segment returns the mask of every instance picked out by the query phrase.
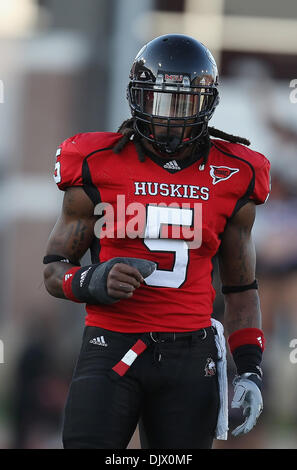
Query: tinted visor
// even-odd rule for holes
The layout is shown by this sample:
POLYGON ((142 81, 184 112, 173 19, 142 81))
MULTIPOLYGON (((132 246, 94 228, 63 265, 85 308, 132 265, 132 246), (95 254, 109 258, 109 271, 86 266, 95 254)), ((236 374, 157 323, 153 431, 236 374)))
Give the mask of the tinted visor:
POLYGON ((160 92, 152 89, 140 89, 134 88, 134 102, 136 106, 140 111, 152 116, 171 118, 187 118, 195 116, 202 112, 207 110, 209 101, 212 95, 207 89, 197 88, 191 88, 191 92, 172 92, 168 90, 160 92))

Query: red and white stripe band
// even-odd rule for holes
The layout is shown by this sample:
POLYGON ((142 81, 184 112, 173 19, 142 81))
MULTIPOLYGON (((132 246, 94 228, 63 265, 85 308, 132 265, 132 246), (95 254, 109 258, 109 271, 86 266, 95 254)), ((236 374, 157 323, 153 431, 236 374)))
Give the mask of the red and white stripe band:
POLYGON ((139 339, 129 350, 116 365, 112 368, 115 372, 121 376, 123 376, 128 370, 137 357, 147 348, 147 344, 146 344, 141 340, 139 339))

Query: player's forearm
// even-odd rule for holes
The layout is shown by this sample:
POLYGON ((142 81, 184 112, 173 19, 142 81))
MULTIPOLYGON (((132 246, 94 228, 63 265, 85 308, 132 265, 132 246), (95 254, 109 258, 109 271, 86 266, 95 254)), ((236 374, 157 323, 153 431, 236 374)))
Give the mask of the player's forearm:
POLYGON ((63 289, 63 279, 66 272, 74 266, 73 264, 62 262, 55 262, 47 265, 44 270, 44 283, 47 290, 52 296, 65 299, 66 298, 63 289))
POLYGON ((232 293, 227 294, 224 296, 225 304, 225 328, 228 335, 231 335, 234 331, 245 328, 261 328, 261 317, 260 302, 258 292, 255 288, 244 292, 232 293))

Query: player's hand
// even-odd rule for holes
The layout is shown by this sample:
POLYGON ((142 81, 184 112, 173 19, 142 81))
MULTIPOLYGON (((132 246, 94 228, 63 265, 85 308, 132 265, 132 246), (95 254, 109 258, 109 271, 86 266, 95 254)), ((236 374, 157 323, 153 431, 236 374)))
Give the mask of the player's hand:
POLYGON ((107 292, 109 296, 118 299, 131 298, 135 290, 144 282, 144 278, 151 274, 156 267, 154 263, 146 261, 147 260, 127 258, 127 262, 123 260, 125 262, 116 262, 110 270, 107 277, 107 292))
POLYGON ((256 384, 257 382, 260 386, 261 378, 256 374, 251 374, 247 373, 236 377, 233 382, 234 388, 234 394, 231 406, 233 408, 242 408, 245 421, 239 426, 233 430, 232 435, 236 437, 248 433, 255 425, 263 409, 263 402, 260 388, 256 384))
POLYGON ((138 288, 144 280, 142 276, 138 270, 126 264, 122 263, 116 263, 111 269, 108 275, 107 280, 107 291, 110 296, 120 299, 129 298, 133 295, 134 290, 138 288))

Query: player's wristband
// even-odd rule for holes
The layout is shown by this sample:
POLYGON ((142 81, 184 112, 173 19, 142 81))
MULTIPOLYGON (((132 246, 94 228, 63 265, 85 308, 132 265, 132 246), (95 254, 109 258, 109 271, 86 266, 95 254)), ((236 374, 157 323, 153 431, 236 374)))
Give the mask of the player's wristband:
POLYGON ((74 293, 74 290, 72 284, 75 274, 82 269, 78 267, 73 267, 64 274, 62 287, 63 289, 64 294, 66 298, 75 302, 82 303, 86 302, 85 301, 78 293, 77 297, 74 293))
POLYGON ((261 376, 262 372, 260 366, 262 359, 263 352, 265 348, 265 340, 263 331, 257 328, 244 328, 236 331, 229 336, 228 341, 229 347, 233 357, 234 362, 236 366, 238 374, 240 375, 247 372, 255 373, 261 376))
POLYGON ((234 331, 228 338, 228 341, 231 353, 239 346, 248 345, 257 345, 261 350, 263 352, 265 348, 265 340, 264 335, 262 330, 257 328, 245 328, 234 331))
MULTIPOLYGON (((74 267, 65 273, 63 280, 63 291, 66 298, 75 302, 81 303, 98 304, 100 299, 94 297, 90 291, 90 284, 93 274, 99 266, 104 266, 98 263, 78 268, 80 267, 74 267)), ((98 292, 104 290, 104 282, 106 279, 102 276, 99 280, 98 292)), ((102 303, 104 303, 103 298, 102 299, 102 303)))

